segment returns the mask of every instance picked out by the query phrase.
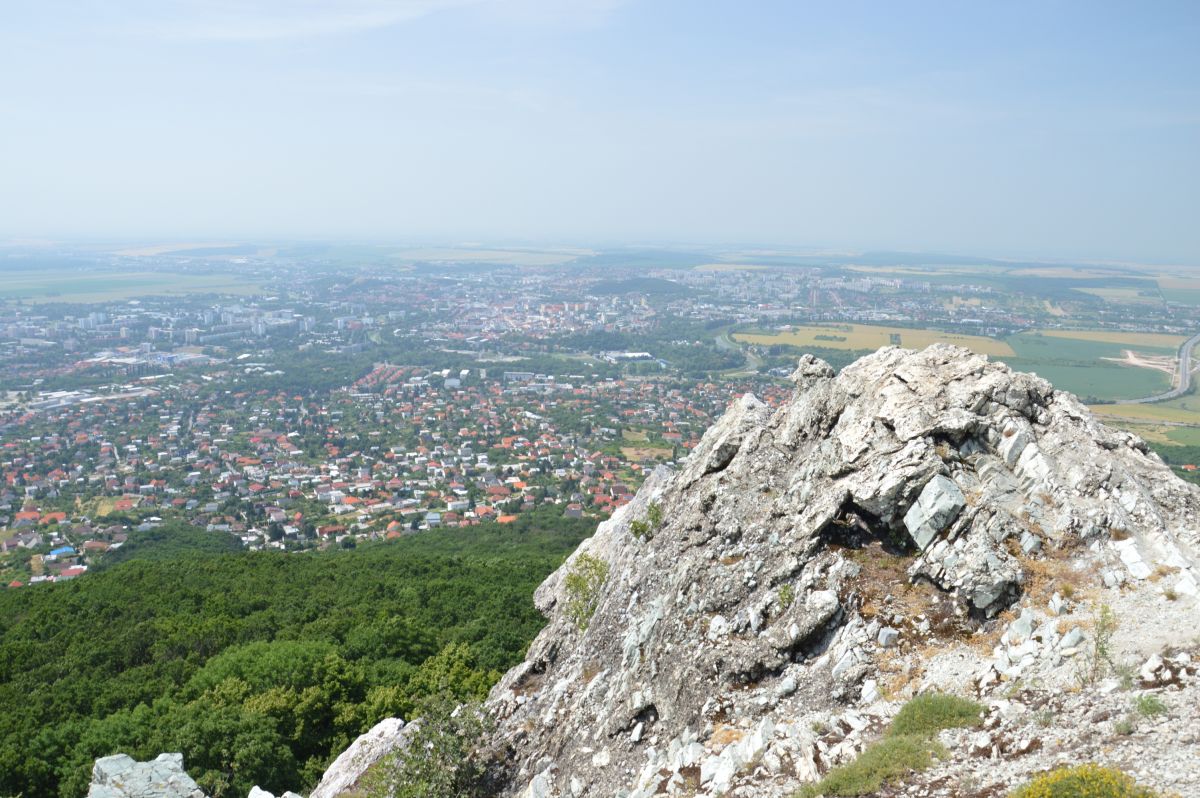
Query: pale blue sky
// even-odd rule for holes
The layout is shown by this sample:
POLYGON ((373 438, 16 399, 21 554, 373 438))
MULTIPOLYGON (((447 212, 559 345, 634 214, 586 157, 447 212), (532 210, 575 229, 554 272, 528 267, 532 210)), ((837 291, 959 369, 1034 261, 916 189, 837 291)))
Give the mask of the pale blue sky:
POLYGON ((0 0, 0 237, 276 238, 280 237, 577 242, 726 242, 1166 261, 1200 264, 1200 2, 799 2, 673 0, 0 0))

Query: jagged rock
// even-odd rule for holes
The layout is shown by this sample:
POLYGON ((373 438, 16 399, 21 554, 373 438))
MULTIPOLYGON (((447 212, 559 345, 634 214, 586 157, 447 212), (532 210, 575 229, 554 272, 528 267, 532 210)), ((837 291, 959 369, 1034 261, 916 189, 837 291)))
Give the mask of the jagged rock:
MULTIPOLYGON (((549 621, 521 664, 504 676, 487 701, 498 722, 494 743, 508 779, 502 795, 572 796, 721 794, 788 795, 822 769, 855 756, 875 720, 843 721, 846 703, 878 701, 876 659, 901 629, 924 640, 946 624, 985 623, 1020 599, 1028 577, 1024 563, 1066 546, 1095 553, 1114 580, 1143 580, 1160 564, 1170 565, 1176 583, 1199 586, 1194 554, 1200 546, 1200 492, 1180 480, 1134 436, 1103 427, 1074 396, 957 347, 937 345, 920 352, 886 348, 835 373, 826 363, 805 355, 793 375, 794 395, 774 411, 747 394, 710 429, 678 472, 664 466, 536 591, 535 603, 549 621), (914 542, 888 578, 936 586, 923 613, 890 601, 904 586, 883 584, 847 551, 868 545, 891 552, 906 539, 914 542), (571 598, 565 576, 583 554, 604 560, 610 567, 588 627, 581 631, 565 612, 571 598), (646 517, 653 502, 665 520, 652 537, 632 535, 629 523, 646 517)), ((1077 625, 1062 636, 1041 616, 1020 614, 993 662, 972 664, 961 678, 972 687, 1048 667, 1081 650, 1084 638, 1077 625)), ((1051 605, 1055 615, 1070 610, 1061 597, 1051 605)), ((887 656, 910 656, 896 647, 887 656)))
MULTIPOLYGON (((255 785, 248 794, 248 798, 277 798, 272 793, 255 785)), ((286 791, 278 798, 303 798, 295 792, 290 791, 286 791)))
POLYGON ((138 762, 126 755, 118 754, 98 759, 94 762, 92 779, 87 798, 206 798, 205 793, 183 769, 183 758, 181 753, 165 753, 148 762, 138 762))
POLYGON ((388 755, 405 747, 417 724, 407 724, 399 718, 389 718, 381 721, 364 734, 360 736, 344 751, 339 755, 326 771, 315 789, 310 793, 309 798, 334 798, 356 786, 363 775, 371 766, 388 755))
POLYGON ((965 506, 965 498, 956 484, 948 478, 940 474, 933 477, 922 490, 917 499, 904 516, 904 524, 917 546, 923 550, 928 547, 936 535, 943 531, 965 506))

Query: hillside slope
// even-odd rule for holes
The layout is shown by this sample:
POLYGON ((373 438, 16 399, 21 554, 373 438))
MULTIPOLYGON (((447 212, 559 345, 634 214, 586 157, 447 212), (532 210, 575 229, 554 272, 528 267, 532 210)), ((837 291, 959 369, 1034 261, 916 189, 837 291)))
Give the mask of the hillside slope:
MULTIPOLYGON (((788 795, 840 763, 852 761, 909 695, 934 688, 979 697, 991 707, 983 731, 942 732, 951 761, 907 782, 906 794, 999 795, 1037 768, 1135 744, 1144 765, 1150 742, 1165 742, 1146 778, 1164 788, 1200 783, 1200 767, 1173 723, 1152 739, 1112 730, 1121 687, 1191 691, 1194 686, 1182 632, 1196 629, 1200 491, 1174 477, 1139 438, 1098 424, 1073 395, 964 350, 939 344, 920 352, 885 348, 835 374, 827 364, 806 355, 794 375, 795 395, 775 413, 749 395, 736 402, 678 471, 660 468, 628 506, 604 524, 537 591, 534 602, 550 620, 525 657, 490 693, 510 795, 547 798, 555 796, 788 795), (1076 728, 1094 715, 1108 722, 1100 740, 1076 728), (1053 716, 1035 727, 1032 706, 1053 716), (1142 662, 1168 645, 1166 660, 1142 662)), ((1195 701, 1170 699, 1168 712, 1195 715, 1195 701)))

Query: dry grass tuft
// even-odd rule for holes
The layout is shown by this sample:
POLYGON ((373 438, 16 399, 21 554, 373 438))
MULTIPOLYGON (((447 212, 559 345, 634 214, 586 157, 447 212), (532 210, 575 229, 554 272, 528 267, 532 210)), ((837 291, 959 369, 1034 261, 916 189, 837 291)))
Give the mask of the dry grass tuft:
POLYGON ((1021 555, 1019 559, 1027 577, 1024 589, 1027 596, 1035 602, 1044 603, 1056 592, 1067 598, 1083 596, 1095 590, 1099 584, 1098 567, 1094 564, 1078 567, 1078 563, 1062 556, 1056 557, 1052 550, 1046 557, 1036 558, 1021 555))
POLYGON ((1152 582, 1157 582, 1168 576, 1179 573, 1180 569, 1176 567, 1169 566, 1162 564, 1158 564, 1148 579, 1152 582))

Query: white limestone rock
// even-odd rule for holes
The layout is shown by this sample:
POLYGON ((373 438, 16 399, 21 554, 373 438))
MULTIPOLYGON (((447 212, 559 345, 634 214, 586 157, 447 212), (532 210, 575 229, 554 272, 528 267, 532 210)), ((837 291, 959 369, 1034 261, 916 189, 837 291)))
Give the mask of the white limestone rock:
POLYGON ((935 476, 925 485, 917 499, 904 516, 905 527, 919 549, 925 550, 937 535, 944 530, 965 506, 965 498, 962 492, 952 480, 940 474, 935 476))
POLYGON ((360 736, 344 751, 339 755, 326 771, 315 789, 310 793, 309 798, 335 798, 355 786, 367 769, 384 757, 404 747, 416 724, 407 724, 399 718, 388 718, 379 722, 367 732, 360 736))
POLYGON ((88 798, 207 798, 202 789, 183 769, 183 758, 181 753, 165 753, 148 762, 138 762, 126 755, 119 754, 97 759, 93 767, 92 781, 89 787, 88 798))

